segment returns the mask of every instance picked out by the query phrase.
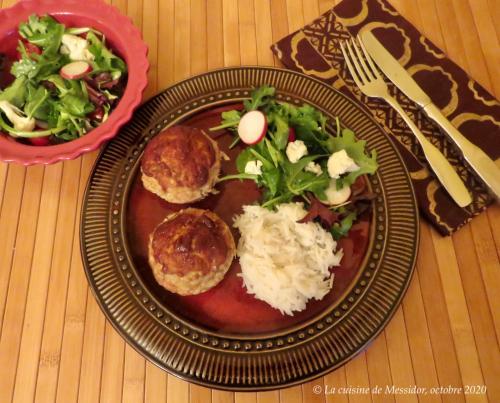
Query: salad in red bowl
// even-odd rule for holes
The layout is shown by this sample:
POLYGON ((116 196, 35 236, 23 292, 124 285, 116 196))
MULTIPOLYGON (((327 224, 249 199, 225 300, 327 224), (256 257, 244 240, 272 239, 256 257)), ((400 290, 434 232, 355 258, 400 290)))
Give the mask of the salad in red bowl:
POLYGON ((126 122, 140 101, 147 82, 147 49, 131 22, 114 8, 96 0, 89 0, 84 8, 76 1, 55 2, 46 0, 40 2, 22 1, 10 9, 0 11, 0 160, 13 161, 25 164, 48 163, 74 158, 84 152, 92 150, 116 134, 120 126, 126 122))
MULTIPOLYGON (((27 22, 19 24, 19 33, 22 39, 17 43, 18 59, 11 63, 10 73, 14 81, 0 92, 0 128, 14 138, 27 141, 31 144, 39 146, 71 141, 79 138, 106 121, 112 109, 123 94, 127 70, 125 62, 107 47, 105 36, 100 32, 88 27, 69 28, 47 15, 42 16, 32 15, 27 22)), ((4 70, 1 74, 10 74, 4 70)))

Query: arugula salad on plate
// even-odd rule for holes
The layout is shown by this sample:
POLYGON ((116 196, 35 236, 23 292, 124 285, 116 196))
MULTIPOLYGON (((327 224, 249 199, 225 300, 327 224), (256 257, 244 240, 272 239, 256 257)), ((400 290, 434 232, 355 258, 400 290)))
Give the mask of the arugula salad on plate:
POLYGON ((366 153, 365 140, 358 140, 353 132, 347 128, 342 128, 337 117, 332 135, 327 130, 327 117, 310 105, 295 106, 289 103, 276 101, 275 88, 266 85, 252 91, 250 100, 244 101, 243 110, 232 110, 221 113, 221 125, 209 129, 213 131, 227 129, 233 132, 235 136, 232 146, 241 141, 248 145, 238 156, 236 162, 238 174, 223 176, 219 181, 238 179, 253 179, 262 190, 261 208, 275 209, 281 204, 288 203, 299 199, 306 204, 308 213, 301 221, 307 222, 319 217, 322 224, 336 240, 346 235, 359 214, 369 206, 366 202, 373 198, 364 185, 362 176, 366 174, 374 174, 378 167, 376 150, 366 153))
POLYGON ((27 21, 19 25, 18 57, 14 60, 7 60, 6 55, 0 55, 2 65, 10 67, 10 84, 0 91, 0 131, 4 132, 19 141, 34 145, 45 145, 58 144, 76 139, 84 135, 107 120, 109 114, 123 94, 127 75, 127 67, 124 61, 110 50, 103 33, 89 27, 67 27, 48 15, 41 16, 31 15, 27 21))

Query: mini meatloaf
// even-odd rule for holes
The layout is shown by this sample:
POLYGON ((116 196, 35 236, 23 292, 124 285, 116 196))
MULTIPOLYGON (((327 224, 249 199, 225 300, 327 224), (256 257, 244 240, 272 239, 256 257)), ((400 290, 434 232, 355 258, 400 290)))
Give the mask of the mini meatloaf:
POLYGON ((213 140, 200 129, 186 126, 173 126, 158 134, 147 144, 141 162, 142 181, 145 188, 171 203, 188 203, 202 199, 211 192, 219 175, 221 154, 217 143, 213 140))
POLYGON ((188 208, 167 216, 165 220, 157 226, 150 236, 148 248, 148 259, 156 280, 160 285, 172 292, 182 295, 192 295, 204 292, 218 284, 223 278, 230 266, 235 255, 235 243, 229 227, 213 212, 200 209, 188 208))

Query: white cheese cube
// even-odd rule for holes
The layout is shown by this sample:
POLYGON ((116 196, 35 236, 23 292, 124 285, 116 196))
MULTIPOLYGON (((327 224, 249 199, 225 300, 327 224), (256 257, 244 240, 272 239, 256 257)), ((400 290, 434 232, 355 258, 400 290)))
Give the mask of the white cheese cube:
POLYGON ((345 173, 357 171, 360 167, 350 158, 345 150, 341 150, 334 153, 329 157, 327 165, 328 169, 329 177, 337 179, 341 175, 345 173))
POLYGON ((305 170, 306 172, 310 172, 315 174, 318 176, 322 174, 322 170, 320 165, 312 161, 306 165, 305 170))
POLYGON ((263 164, 260 160, 251 160, 253 161, 248 161, 245 166, 245 173, 250 174, 259 175, 263 174, 261 168, 263 164))
POLYGON ((70 59, 74 61, 90 61, 94 60, 94 56, 88 49, 88 43, 85 39, 75 35, 69 34, 64 34, 62 37, 61 53, 68 54, 70 59))
POLYGON ((290 162, 295 163, 301 159, 304 156, 308 154, 308 151, 306 146, 303 141, 299 140, 295 140, 294 142, 289 142, 286 149, 286 154, 290 162))

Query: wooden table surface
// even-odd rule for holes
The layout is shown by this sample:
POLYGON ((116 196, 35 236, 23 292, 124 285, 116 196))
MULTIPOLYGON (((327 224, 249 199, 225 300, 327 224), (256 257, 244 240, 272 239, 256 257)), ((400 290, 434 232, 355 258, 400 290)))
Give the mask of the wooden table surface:
MULTIPOLYGON (((420 248, 416 272, 403 302, 386 328, 366 350, 344 366, 320 379, 292 388, 262 393, 234 393, 217 391, 187 383, 158 369, 129 347, 105 319, 88 287, 82 266, 79 244, 79 218, 82 195, 96 152, 92 152, 79 159, 45 167, 0 164, 0 402, 74 402, 192 402, 252 402, 423 401, 483 401, 500 402, 500 264, 500 207, 492 207, 452 237, 441 238, 427 223, 422 223, 420 248), (426 388, 428 394, 416 394, 410 389, 400 394, 384 393, 392 386, 426 388), (460 394, 431 394, 431 387, 461 387, 460 394), (357 394, 362 387, 382 387, 381 394, 357 394), (333 393, 332 388, 353 387, 333 393), (324 389, 315 395, 317 384, 324 389)), ((327 11, 336 2, 320 0, 113 0, 113 4, 131 17, 149 45, 150 71, 146 99, 179 80, 217 67, 241 65, 278 65, 269 48, 270 44, 327 11)), ((390 0, 396 8, 487 89, 500 98, 500 0, 390 0)), ((13 1, 0 0, 4 8, 13 1)))

